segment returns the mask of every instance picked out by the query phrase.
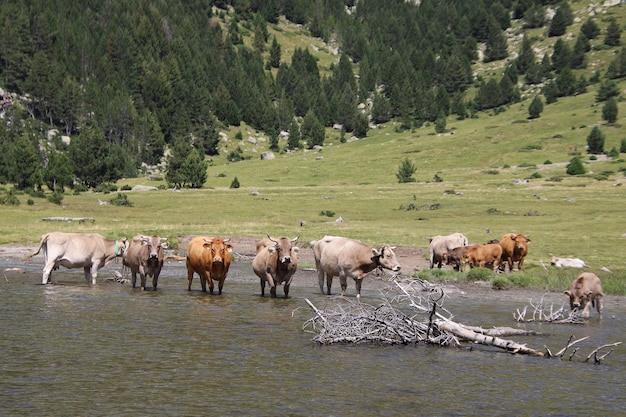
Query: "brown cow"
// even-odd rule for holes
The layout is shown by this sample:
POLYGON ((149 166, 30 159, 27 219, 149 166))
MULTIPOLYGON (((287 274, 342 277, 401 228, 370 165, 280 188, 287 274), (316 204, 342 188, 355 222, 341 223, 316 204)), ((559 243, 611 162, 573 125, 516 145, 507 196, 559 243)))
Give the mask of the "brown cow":
POLYGON ((472 267, 484 267, 487 265, 493 265, 494 272, 496 271, 501 261, 502 253, 502 247, 498 244, 483 244, 470 249, 463 254, 462 259, 463 262, 468 264, 472 267))
POLYGON ((342 296, 344 296, 347 288, 347 277, 355 279, 357 298, 360 298, 362 281, 367 274, 376 268, 387 269, 397 272, 401 269, 391 246, 385 245, 380 249, 364 244, 360 241, 342 237, 332 236, 326 236, 320 240, 312 243, 314 248, 314 254, 318 276, 318 281, 321 293, 324 293, 324 279, 326 275, 327 294, 331 294, 332 277, 339 276, 342 289, 342 296))
POLYGON ((454 270, 459 271, 461 270, 461 266, 463 263, 463 255, 469 250, 480 245, 470 245, 466 246, 461 246, 453 249, 447 252, 443 252, 442 259, 443 264, 448 265, 453 265, 454 270))
POLYGON ((127 239, 115 240, 108 239, 98 234, 69 233, 61 232, 50 232, 42 236, 39 247, 35 253, 24 257, 24 260, 28 260, 39 253, 43 248, 44 260, 44 265, 42 279, 42 284, 47 284, 50 280, 51 272, 62 266, 69 268, 84 268, 85 282, 95 285, 98 269, 102 267, 109 261, 123 254, 128 246, 127 239))
POLYGON ((506 270, 506 266, 503 262, 507 261, 509 267, 509 271, 513 272, 514 262, 518 262, 517 270, 521 271, 526 256, 528 252, 528 244, 532 240, 522 234, 506 233, 500 240, 500 244, 502 248, 502 256, 503 270, 506 270))
POLYGON ((257 242, 257 252, 252 264, 253 270, 260 279, 261 291, 261 295, 264 296, 265 287, 266 281, 269 285, 271 298, 276 298, 276 287, 284 283, 284 290, 285 298, 289 297, 288 296, 290 285, 297 268, 297 255, 299 248, 293 245, 299 238, 290 239, 287 237, 282 237, 275 239, 269 236, 257 242))
POLYGON ((602 302, 603 292, 600 279, 595 273, 586 272, 579 275, 573 282, 570 291, 565 291, 564 294, 570 299, 570 306, 572 310, 578 310, 582 309, 582 318, 588 318, 590 314, 590 306, 595 307, 599 315, 602 316, 602 302))
POLYGON ((214 286, 213 281, 218 281, 218 294, 222 294, 223 285, 231 262, 231 257, 232 245, 226 243, 228 240, 216 237, 207 237, 199 236, 191 240, 188 246, 186 261, 188 281, 188 291, 190 291, 193 278, 194 272, 199 275, 202 289, 202 292, 206 292, 206 285, 208 280, 210 293, 213 294, 214 286))
POLYGON ((128 248, 123 256, 123 265, 128 267, 131 271, 132 277, 132 287, 136 288, 137 273, 139 273, 141 281, 141 288, 145 290, 147 276, 151 276, 152 280, 153 290, 157 289, 158 280, 164 261, 164 251, 167 247, 166 239, 155 236, 148 236, 138 235, 133 237, 128 248))

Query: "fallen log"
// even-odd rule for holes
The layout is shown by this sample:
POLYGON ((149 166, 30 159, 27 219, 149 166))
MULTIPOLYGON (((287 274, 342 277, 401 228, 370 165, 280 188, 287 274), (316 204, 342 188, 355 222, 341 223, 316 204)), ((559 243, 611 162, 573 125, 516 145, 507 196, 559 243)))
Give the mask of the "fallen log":
POLYGON ((81 217, 49 217, 41 219, 44 221, 55 221, 76 222, 83 223, 88 222, 95 223, 95 219, 93 218, 81 217))

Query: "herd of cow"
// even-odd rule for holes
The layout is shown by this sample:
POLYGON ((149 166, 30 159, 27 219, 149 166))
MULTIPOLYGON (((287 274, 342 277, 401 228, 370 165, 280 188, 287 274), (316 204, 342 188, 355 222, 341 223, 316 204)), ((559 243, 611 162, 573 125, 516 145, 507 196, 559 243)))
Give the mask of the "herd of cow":
MULTIPOLYGON (((131 239, 111 240, 97 234, 51 232, 43 235, 36 252, 25 257, 29 259, 43 251, 44 261, 42 284, 50 282, 51 272, 62 266, 69 268, 83 268, 86 282, 96 284, 97 270, 114 258, 121 256, 123 265, 129 268, 132 276, 132 287, 136 287, 137 273, 141 280, 141 288, 145 290, 147 277, 152 277, 152 288, 156 290, 159 276, 164 262, 167 239, 158 237, 138 235, 131 239)), ((395 248, 388 245, 376 248, 357 240, 336 236, 325 236, 321 239, 312 242, 320 292, 324 294, 324 282, 326 282, 326 293, 331 294, 332 278, 339 277, 343 297, 346 291, 348 277, 355 280, 357 299, 360 295, 363 278, 375 269, 386 269, 397 273, 401 269, 394 252, 395 248)), ((431 237, 429 246, 430 268, 452 265, 458 271, 465 265, 471 267, 489 267, 496 271, 513 271, 515 261, 518 270, 522 270, 530 239, 522 234, 507 233, 499 240, 495 240, 479 245, 469 245, 467 238, 461 232, 449 235, 431 237)), ((298 237, 291 239, 287 237, 274 238, 269 235, 257 242, 255 256, 252 262, 252 270, 260 278, 261 296, 265 295, 265 286, 269 285, 270 297, 276 297, 276 287, 283 284, 284 294, 287 298, 290 286, 297 268, 298 237)), ((198 274, 203 292, 214 292, 214 282, 218 283, 218 294, 222 294, 223 287, 231 262, 232 245, 222 238, 198 236, 189 241, 186 258, 188 288, 190 292, 194 274, 198 274)), ((569 297, 571 309, 582 309, 584 317, 588 317, 590 306, 594 306, 601 315, 603 294, 600 280, 594 273, 586 272, 576 278, 570 290, 564 293, 569 297)), ((583 261, 581 265, 556 265, 581 267, 586 266, 583 261)))

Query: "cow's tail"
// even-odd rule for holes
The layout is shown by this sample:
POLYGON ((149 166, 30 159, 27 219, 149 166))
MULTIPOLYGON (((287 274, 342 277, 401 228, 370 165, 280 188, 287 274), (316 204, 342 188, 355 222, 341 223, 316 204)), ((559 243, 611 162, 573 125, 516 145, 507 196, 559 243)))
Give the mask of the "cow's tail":
POLYGON ((48 234, 47 234, 43 236, 42 237, 39 246, 36 252, 32 253, 33 254, 26 255, 21 259, 24 261, 26 261, 39 254, 41 250, 47 242, 48 238, 48 234))

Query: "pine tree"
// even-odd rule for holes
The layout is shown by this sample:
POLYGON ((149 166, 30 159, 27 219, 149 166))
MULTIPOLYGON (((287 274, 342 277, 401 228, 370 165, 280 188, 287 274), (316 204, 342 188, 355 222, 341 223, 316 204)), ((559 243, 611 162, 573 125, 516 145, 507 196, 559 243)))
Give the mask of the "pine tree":
POLYGON ((399 183, 403 183, 416 182, 415 178, 413 178, 413 174, 415 173, 417 169, 415 165, 406 157, 401 163, 397 172, 396 175, 399 183))
POLYGON ((548 31, 548 36, 553 37, 562 35, 566 32, 567 28, 567 22, 568 22, 567 18, 566 13, 563 8, 563 6, 558 7, 551 21, 548 31))
POLYGON ((281 56, 281 47, 277 40, 275 36, 274 35, 273 40, 273 41, 270 47, 269 56, 270 54, 269 61, 272 68, 279 68, 280 64, 281 56))
POLYGON ((626 138, 623 138, 620 143, 620 153, 626 153, 626 138))
POLYGON ((570 161, 566 168, 566 173, 569 175, 582 175, 586 173, 586 170, 583 164, 581 159, 579 157, 575 157, 570 160, 570 161))
POLYGON ((604 44, 611 46, 620 46, 621 28, 618 22, 613 18, 607 27, 606 35, 604 40, 604 44))
POLYGON ((508 55, 507 46, 507 39, 497 24, 490 22, 488 29, 488 35, 486 43, 485 55, 483 60, 485 63, 506 58, 508 55))
POLYGON ((74 173, 80 183, 90 188, 94 188, 108 180, 114 180, 115 174, 107 172, 108 166, 111 162, 109 158, 110 147, 102 131, 94 126, 90 126, 83 129, 80 134, 72 138, 68 151, 68 155, 72 163, 74 173))
POLYGON ((565 68, 570 67, 571 63, 572 56, 572 52, 570 48, 567 43, 560 38, 555 41, 553 53, 551 57, 553 68, 557 73, 561 72, 565 68))
POLYGON ((29 139, 27 135, 20 135, 12 145, 9 152, 11 162, 10 179, 15 185, 16 189, 24 189, 37 186, 39 182, 37 172, 42 163, 39 153, 33 142, 29 139))
POLYGON ((604 148, 605 136, 597 126, 594 126, 587 138, 587 152, 593 154, 601 154, 604 152, 604 148))
POLYGON ((66 187, 70 187, 73 185, 74 177, 71 167, 71 162, 66 153, 50 152, 49 157, 48 164, 43 173, 43 179, 50 191, 54 192, 58 191, 63 192, 66 187))
POLYGON ((600 28, 599 27, 592 18, 588 18, 585 22, 581 27, 581 33, 588 39, 595 39, 601 32, 600 28))
POLYGON ((517 69, 519 74, 525 74, 531 66, 535 64, 536 60, 535 54, 532 46, 532 42, 525 33, 521 45, 516 62, 517 69))
POLYGON ((540 97, 539 96, 535 96, 533 100, 529 106, 529 117, 532 119, 539 118, 543 110, 543 103, 540 97))
POLYGON ((618 107, 617 102, 614 97, 610 97, 605 103, 602 109, 602 116, 603 120, 607 121, 607 123, 612 124, 616 122, 618 114, 618 107))
POLYGON ((301 135, 300 128, 298 122, 293 118, 290 125, 289 130, 289 137, 287 143, 287 148, 292 150, 300 148, 300 143, 301 135))
POLYGON ((180 168, 179 174, 182 181, 181 186, 183 187, 187 186, 190 188, 202 188, 207 178, 208 162, 204 161, 199 152, 193 147, 180 168))

